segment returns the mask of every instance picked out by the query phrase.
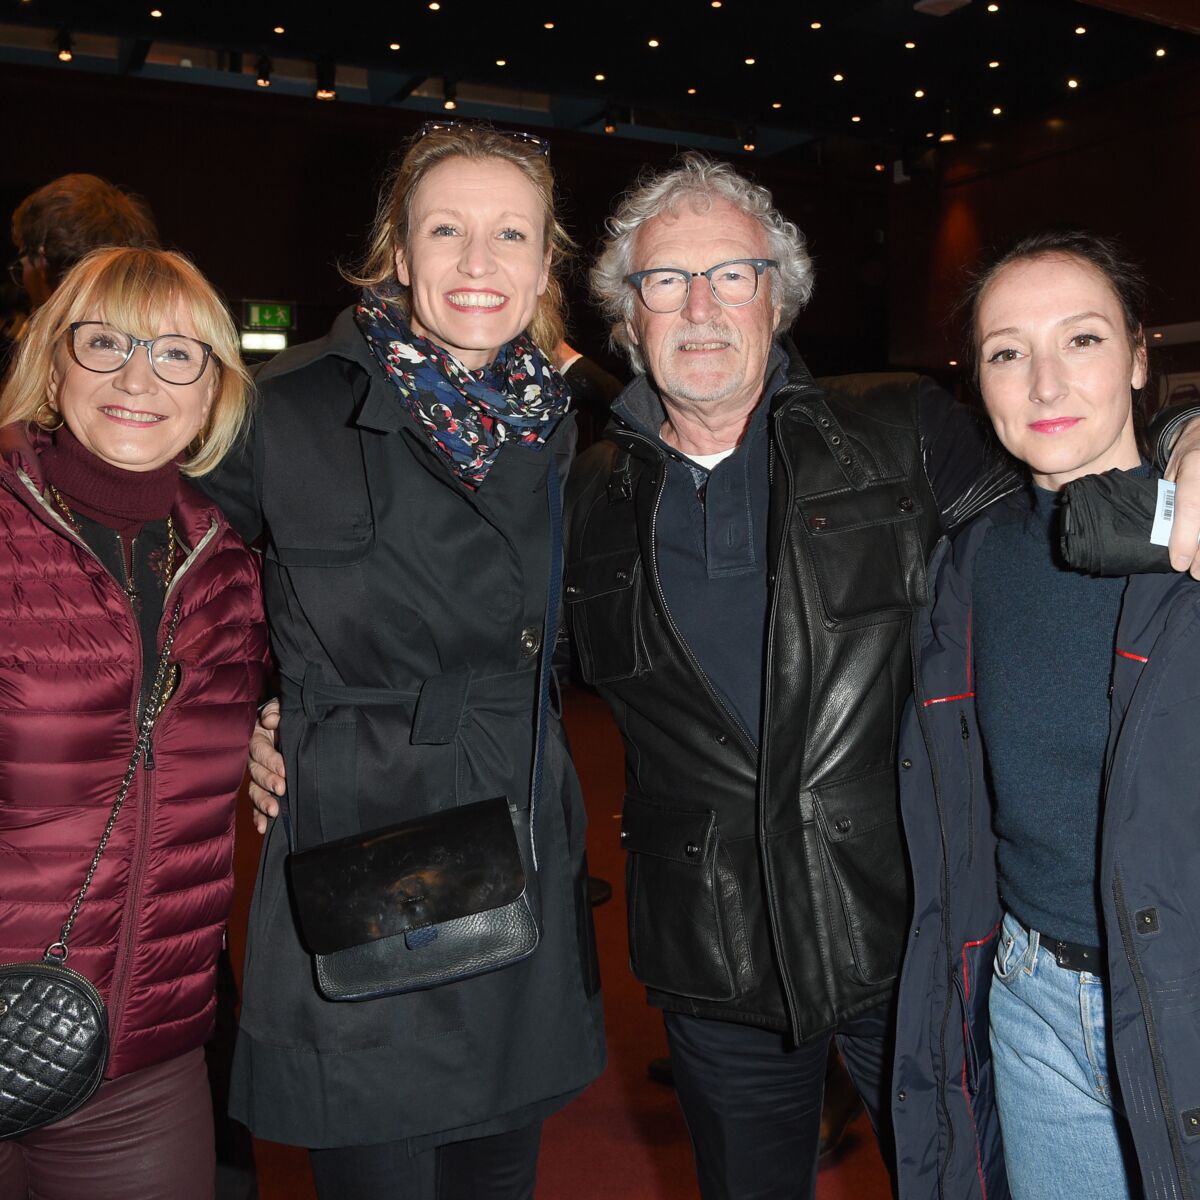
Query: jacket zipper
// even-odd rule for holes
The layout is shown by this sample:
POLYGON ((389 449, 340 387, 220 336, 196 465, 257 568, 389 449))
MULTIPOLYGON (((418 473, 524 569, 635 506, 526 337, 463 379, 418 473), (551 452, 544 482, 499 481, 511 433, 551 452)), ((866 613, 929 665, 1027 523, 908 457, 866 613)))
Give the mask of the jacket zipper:
POLYGON ((960 710, 959 717, 962 742, 968 781, 968 858, 967 863, 969 867, 973 864, 975 844, 974 814, 975 806, 975 777, 973 769, 970 746, 970 732, 968 722, 964 711, 960 710))
POLYGON ((653 442, 639 434, 628 432, 627 436, 643 442, 658 454, 661 476, 655 493, 650 523, 651 580, 654 591, 654 598, 674 638, 683 651, 687 660, 701 681, 711 699, 726 716, 745 742, 745 747, 751 754, 755 751, 756 742, 739 718, 732 712, 717 693, 682 635, 669 610, 661 587, 658 568, 656 537, 657 519, 666 480, 665 456, 653 442))
MULTIPOLYGON (((945 1082, 941 1079, 947 1059, 946 1036, 956 996, 955 959, 950 929, 949 867, 944 807, 937 761, 923 706, 918 645, 920 620, 913 620, 910 634, 910 654, 914 691, 914 710, 931 770, 942 857, 940 884, 943 941, 946 958, 946 994, 938 1036, 939 1057, 935 1087, 938 1108, 946 1137, 946 1148, 938 1163, 937 1185, 939 1197, 945 1198, 945 1176, 953 1156, 955 1132, 947 1104, 945 1082)), ((947 540, 944 535, 930 560, 937 556, 941 543, 947 540)))

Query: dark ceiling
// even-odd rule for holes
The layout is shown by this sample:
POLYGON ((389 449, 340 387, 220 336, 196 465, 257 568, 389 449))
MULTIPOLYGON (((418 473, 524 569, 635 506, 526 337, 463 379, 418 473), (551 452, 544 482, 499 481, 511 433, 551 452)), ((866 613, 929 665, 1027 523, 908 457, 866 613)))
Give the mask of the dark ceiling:
POLYGON ((432 79, 457 88, 459 113, 521 123, 597 130, 610 123, 623 135, 668 137, 685 144, 756 142, 760 153, 781 154, 813 140, 846 137, 905 151, 942 136, 984 137, 1025 118, 1049 114, 1152 72, 1194 68, 1200 61, 1200 37, 1075 0, 968 0, 940 17, 916 10, 911 0, 720 0, 664 0, 583 4, 552 0, 481 3, 467 0, 303 4, 249 0, 120 0, 3 0, 4 23, 45 27, 48 46, 60 29, 123 38, 117 69, 138 71, 153 46, 167 43, 217 48, 227 70, 251 72, 262 54, 276 61, 327 59, 367 80, 357 97, 370 102, 421 106, 414 91, 432 79), (506 90, 549 94, 540 113, 505 106, 506 90))

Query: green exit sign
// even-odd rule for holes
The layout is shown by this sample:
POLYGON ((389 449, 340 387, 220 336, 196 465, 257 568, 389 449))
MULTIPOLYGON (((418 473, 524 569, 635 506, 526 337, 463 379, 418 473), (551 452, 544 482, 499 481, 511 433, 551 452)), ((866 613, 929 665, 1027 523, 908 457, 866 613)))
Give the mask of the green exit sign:
POLYGON ((246 301, 244 327, 253 330, 264 329, 268 330, 289 329, 293 328, 294 304, 290 302, 260 301, 246 301))

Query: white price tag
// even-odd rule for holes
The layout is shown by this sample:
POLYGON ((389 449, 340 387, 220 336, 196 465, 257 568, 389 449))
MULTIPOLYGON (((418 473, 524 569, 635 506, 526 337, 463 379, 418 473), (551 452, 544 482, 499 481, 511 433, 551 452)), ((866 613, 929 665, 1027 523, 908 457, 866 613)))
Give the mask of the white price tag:
POLYGON ((1176 484, 1159 478, 1158 482, 1156 508, 1150 536, 1151 545, 1166 546, 1169 542, 1174 516, 1176 484))

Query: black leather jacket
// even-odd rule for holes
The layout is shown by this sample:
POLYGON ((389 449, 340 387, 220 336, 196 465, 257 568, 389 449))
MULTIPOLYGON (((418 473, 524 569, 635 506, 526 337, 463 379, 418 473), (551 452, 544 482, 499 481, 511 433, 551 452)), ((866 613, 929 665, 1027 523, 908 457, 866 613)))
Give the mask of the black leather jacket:
POLYGON ((899 718, 913 681, 912 617, 927 600, 925 563, 940 535, 1016 485, 1016 478, 971 414, 928 379, 900 374, 847 377, 818 384, 792 350, 787 380, 771 399, 767 642, 762 672, 763 716, 758 747, 719 700, 672 620, 662 592, 655 559, 655 526, 667 452, 660 442, 616 417, 601 442, 578 461, 569 481, 567 608, 583 674, 610 702, 626 743, 627 788, 621 837, 626 850, 631 966, 657 1007, 784 1030, 800 1041, 881 1000, 892 990, 908 926, 910 886, 898 822, 895 751, 899 718))

